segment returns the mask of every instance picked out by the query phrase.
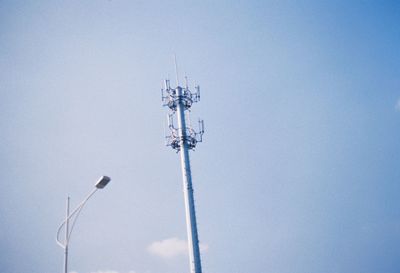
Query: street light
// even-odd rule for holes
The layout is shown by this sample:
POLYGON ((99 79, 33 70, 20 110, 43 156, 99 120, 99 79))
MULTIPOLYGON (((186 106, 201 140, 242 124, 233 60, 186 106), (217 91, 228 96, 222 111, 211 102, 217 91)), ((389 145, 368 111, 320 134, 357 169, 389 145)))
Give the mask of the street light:
POLYGON ((68 248, 71 235, 77 219, 85 204, 90 198, 98 189, 102 189, 111 181, 110 177, 106 176, 102 176, 97 182, 94 189, 90 193, 75 209, 72 213, 69 212, 70 202, 70 197, 67 197, 66 208, 66 217, 64 221, 60 225, 57 231, 56 240, 57 244, 61 246, 64 250, 64 273, 67 273, 68 265, 68 248), (64 240, 60 240, 60 232, 65 225, 65 235, 64 240), (69 229, 69 221, 75 216, 72 222, 71 229, 69 229))

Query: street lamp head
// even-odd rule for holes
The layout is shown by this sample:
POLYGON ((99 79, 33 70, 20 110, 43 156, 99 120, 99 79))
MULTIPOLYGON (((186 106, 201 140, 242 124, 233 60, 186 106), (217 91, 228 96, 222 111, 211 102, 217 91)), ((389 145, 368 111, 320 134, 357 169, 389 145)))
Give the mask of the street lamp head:
POLYGON ((103 189, 111 180, 111 178, 107 176, 102 176, 96 184, 95 187, 99 189, 103 189))

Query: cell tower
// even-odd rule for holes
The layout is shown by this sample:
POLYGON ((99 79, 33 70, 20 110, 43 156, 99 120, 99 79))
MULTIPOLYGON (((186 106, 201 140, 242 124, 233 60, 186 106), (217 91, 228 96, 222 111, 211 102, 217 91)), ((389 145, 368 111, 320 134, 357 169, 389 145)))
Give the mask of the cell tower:
POLYGON ((175 63, 177 82, 177 88, 171 88, 169 80, 165 80, 165 89, 161 89, 163 106, 167 106, 170 110, 168 114, 168 127, 170 131, 170 135, 166 136, 166 145, 170 146, 180 154, 181 167, 182 171, 183 185, 188 242, 190 269, 191 273, 202 273, 197 227, 194 200, 189 154, 189 150, 193 150, 198 142, 202 142, 202 136, 204 132, 204 121, 198 120, 199 128, 197 132, 192 128, 190 121, 190 109, 193 103, 200 101, 200 87, 195 85, 195 92, 190 91, 188 85, 187 79, 185 76, 185 87, 181 87, 179 84, 176 61, 175 59, 175 63), (174 116, 177 120, 177 128, 174 124, 174 116))

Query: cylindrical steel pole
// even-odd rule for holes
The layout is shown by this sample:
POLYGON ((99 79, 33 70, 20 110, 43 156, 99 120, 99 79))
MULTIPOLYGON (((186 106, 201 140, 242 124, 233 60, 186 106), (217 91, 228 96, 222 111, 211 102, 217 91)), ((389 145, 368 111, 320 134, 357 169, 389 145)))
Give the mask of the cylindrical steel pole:
POLYGON ((177 112, 178 128, 180 140, 180 155, 182 172, 183 182, 183 186, 185 206, 188 242, 190 266, 191 273, 202 273, 201 264, 200 253, 198 236, 196 218, 191 173, 189 155, 189 148, 186 141, 187 135, 185 116, 185 107, 182 98, 183 97, 182 88, 178 86, 177 88, 177 92, 179 99, 177 106, 177 112))
POLYGON ((68 271, 68 252, 69 228, 69 214, 70 202, 70 198, 68 195, 66 205, 66 218, 65 239, 64 259, 64 273, 67 273, 68 271))

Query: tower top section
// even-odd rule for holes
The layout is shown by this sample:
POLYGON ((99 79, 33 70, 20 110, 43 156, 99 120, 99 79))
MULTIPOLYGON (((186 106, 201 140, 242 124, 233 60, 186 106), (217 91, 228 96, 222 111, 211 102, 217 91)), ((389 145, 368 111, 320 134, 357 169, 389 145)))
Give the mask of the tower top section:
POLYGON ((185 87, 181 87, 177 81, 177 88, 171 88, 169 80, 165 80, 165 86, 161 90, 161 94, 163 105, 168 107, 170 111, 169 112, 167 118, 170 134, 166 135, 166 145, 171 147, 178 152, 185 146, 188 149, 194 149, 198 142, 202 142, 202 136, 204 132, 204 121, 199 119, 198 123, 199 127, 198 131, 195 131, 191 125, 190 116, 190 110, 193 104, 200 101, 200 87, 197 85, 194 92, 189 89, 187 79, 185 76, 185 87), (174 118, 176 118, 178 122, 178 127, 175 127, 174 122, 174 118))
POLYGON ((185 110, 190 109, 193 103, 200 101, 200 86, 198 85, 195 86, 195 92, 192 92, 189 88, 187 82, 187 77, 186 82, 185 88, 178 85, 175 89, 170 87, 170 80, 165 80, 165 85, 161 92, 162 96, 163 106, 167 106, 174 112, 176 111, 179 103, 181 102, 185 110))

